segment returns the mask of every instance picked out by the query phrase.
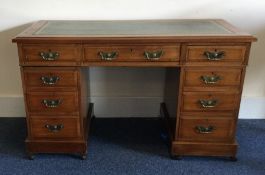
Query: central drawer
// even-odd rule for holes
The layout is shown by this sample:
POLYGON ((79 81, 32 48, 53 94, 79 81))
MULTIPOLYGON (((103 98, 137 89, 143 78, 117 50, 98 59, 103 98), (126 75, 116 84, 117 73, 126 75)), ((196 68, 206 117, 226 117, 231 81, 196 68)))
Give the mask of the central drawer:
POLYGON ((159 61, 157 62, 164 61, 179 61, 180 53, 180 46, 178 45, 160 45, 148 46, 144 45, 138 46, 101 46, 95 47, 87 45, 84 48, 85 61, 97 61, 95 62, 104 61, 118 61, 116 62, 123 61, 159 61))
POLYGON ((61 114, 78 113, 78 98, 78 93, 76 92, 30 92, 27 94, 27 98, 28 104, 27 104, 29 112, 34 113, 42 113, 46 114, 49 113, 54 115, 55 114, 61 114))
POLYGON ((29 119, 31 135, 34 138, 48 138, 52 139, 65 138, 77 138, 81 136, 80 125, 80 123, 79 118, 75 117, 59 117, 55 116, 53 117, 32 117, 29 119))
POLYGON ((233 111, 237 109, 240 97, 239 93, 235 92, 185 92, 183 93, 182 104, 182 112, 197 111, 233 111))

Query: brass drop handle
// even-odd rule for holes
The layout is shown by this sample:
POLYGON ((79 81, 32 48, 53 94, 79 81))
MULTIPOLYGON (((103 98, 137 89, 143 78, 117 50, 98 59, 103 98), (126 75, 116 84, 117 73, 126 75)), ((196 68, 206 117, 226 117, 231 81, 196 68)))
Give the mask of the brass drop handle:
POLYGON ((218 102, 219 101, 215 99, 211 100, 206 100, 200 99, 199 101, 200 105, 204 108, 212 108, 216 106, 218 102))
POLYGON ((203 134, 207 134, 212 133, 215 128, 216 127, 209 125, 211 126, 206 127, 202 126, 196 126, 195 128, 198 133, 203 134))
POLYGON ((221 77, 217 75, 209 76, 203 75, 202 74, 201 79, 205 84, 216 84, 220 79, 221 81, 221 77))
POLYGON ((160 58, 160 57, 165 53, 161 50, 157 51, 144 51, 144 55, 147 60, 159 60, 160 58))
POLYGON ((98 54, 100 55, 102 60, 109 61, 116 59, 118 55, 118 52, 114 51, 110 52, 104 52, 100 51, 98 54))
POLYGON ((51 99, 45 99, 42 101, 45 106, 49 108, 54 108, 58 107, 61 103, 62 101, 59 99, 49 100, 51 99))
POLYGON ((54 125, 46 124, 45 127, 46 128, 51 132, 57 132, 63 129, 64 127, 64 125, 62 124, 58 124, 54 125))
POLYGON ((52 76, 50 77, 46 76, 42 76, 40 79, 42 80, 43 84, 48 85, 53 85, 57 83, 60 79, 58 76, 52 76))
POLYGON ((204 57, 205 55, 207 59, 211 61, 215 61, 223 59, 224 55, 225 57, 225 52, 223 51, 218 51, 216 50, 212 52, 208 51, 205 51, 204 53, 204 57))
POLYGON ((50 50, 47 52, 40 52, 39 54, 43 60, 48 61, 55 61, 58 57, 59 59, 59 53, 57 52, 53 52, 50 50))

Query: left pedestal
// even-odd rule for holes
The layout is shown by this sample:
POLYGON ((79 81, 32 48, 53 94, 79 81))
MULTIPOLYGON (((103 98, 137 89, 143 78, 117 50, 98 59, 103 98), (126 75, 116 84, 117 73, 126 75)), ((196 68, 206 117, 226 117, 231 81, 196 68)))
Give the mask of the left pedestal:
POLYGON ((74 67, 21 67, 21 71, 27 119, 27 125, 28 135, 26 141, 26 150, 30 159, 33 159, 33 155, 39 153, 68 153, 80 155, 82 159, 86 159, 87 149, 87 144, 90 120, 93 110, 93 104, 88 104, 87 91, 88 93, 86 79, 87 73, 85 69, 74 67))

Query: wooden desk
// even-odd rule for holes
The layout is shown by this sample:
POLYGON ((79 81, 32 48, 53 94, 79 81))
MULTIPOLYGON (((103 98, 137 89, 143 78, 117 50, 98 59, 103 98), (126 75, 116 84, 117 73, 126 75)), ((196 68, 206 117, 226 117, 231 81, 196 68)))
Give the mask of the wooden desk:
POLYGON ((41 21, 37 22, 12 40, 17 43, 24 92, 27 120, 28 136, 25 142, 28 155, 31 159, 35 153, 76 153, 86 157, 89 122, 93 112, 93 104, 88 102, 86 70, 89 66, 166 67, 166 77, 164 102, 161 102, 161 116, 165 119, 171 141, 171 153, 173 157, 185 155, 212 156, 227 156, 235 159, 237 148, 235 137, 236 128, 243 83, 250 50, 251 42, 256 41, 254 37, 240 31, 223 20, 149 20, 145 21, 41 21))

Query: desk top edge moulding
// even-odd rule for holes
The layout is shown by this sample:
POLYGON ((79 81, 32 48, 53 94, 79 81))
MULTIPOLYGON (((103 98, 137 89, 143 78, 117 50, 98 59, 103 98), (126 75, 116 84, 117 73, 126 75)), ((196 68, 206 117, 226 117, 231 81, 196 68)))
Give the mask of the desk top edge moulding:
POLYGON ((129 67, 165 67, 164 97, 160 107, 160 114, 167 129, 170 146, 170 154, 173 159, 183 156, 215 156, 228 157, 232 160, 236 160, 237 149, 238 145, 235 136, 241 98, 245 74, 252 42, 258 40, 253 36, 243 32, 222 19, 173 19, 171 20, 127 20, 105 21, 68 21, 59 20, 39 21, 34 23, 24 31, 15 37, 12 41, 17 43, 25 105, 28 135, 25 141, 27 154, 31 160, 37 153, 69 153, 81 155, 82 159, 86 158, 91 119, 94 115, 93 110, 94 104, 89 101, 88 70, 90 66, 129 67))

